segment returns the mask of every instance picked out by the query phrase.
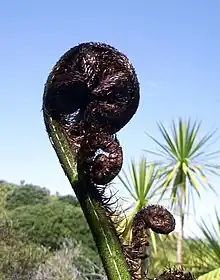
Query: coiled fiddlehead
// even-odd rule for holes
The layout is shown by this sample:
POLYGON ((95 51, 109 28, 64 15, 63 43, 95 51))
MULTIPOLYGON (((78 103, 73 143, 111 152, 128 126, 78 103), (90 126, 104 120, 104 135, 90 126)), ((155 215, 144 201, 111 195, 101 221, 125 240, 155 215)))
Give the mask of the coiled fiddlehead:
POLYGON ((123 160, 122 149, 115 134, 128 123, 137 110, 139 102, 139 85, 135 71, 127 57, 111 46, 100 43, 83 43, 67 51, 56 64, 49 75, 45 86, 43 100, 43 111, 45 124, 49 137, 64 170, 77 196, 91 230, 104 266, 108 279, 113 280, 143 279, 142 262, 146 255, 145 250, 148 245, 148 228, 160 233, 168 233, 173 230, 175 222, 171 214, 161 206, 150 206, 141 210, 134 218, 132 231, 133 237, 129 247, 123 247, 119 240, 118 234, 111 219, 112 213, 104 193, 105 187, 120 171, 123 160))
POLYGON ((102 191, 96 185, 106 185, 117 175, 121 168, 123 159, 122 150, 115 134, 130 120, 138 108, 139 100, 139 84, 134 69, 126 56, 122 54, 113 47, 100 43, 83 43, 71 49, 63 55, 53 68, 46 82, 43 99, 43 110, 45 123, 48 134, 62 166, 78 198, 92 232, 104 266, 109 279, 131 279, 127 268, 127 264, 122 253, 122 248, 116 231, 110 218, 109 209, 102 191))
POLYGON ((175 226, 175 220, 172 215, 167 209, 162 206, 158 205, 149 205, 149 206, 142 208, 135 216, 133 220, 132 227, 132 236, 131 245, 125 248, 127 259, 132 276, 132 280, 142 280, 146 276, 145 273, 146 268, 145 263, 149 256, 147 250, 149 246, 149 231, 150 229, 157 233, 164 234, 168 234, 174 230, 175 226))
POLYGON ((125 56, 112 47, 105 44, 97 43, 84 43, 73 48, 63 55, 53 69, 47 81, 44 97, 44 109, 52 118, 57 120, 61 124, 73 146, 79 156, 80 164, 77 166, 82 166, 82 159, 88 162, 85 174, 90 176, 93 182, 97 184, 103 185, 109 182, 117 175, 121 168, 122 164, 122 150, 117 139, 113 135, 121 129, 132 117, 138 108, 139 100, 139 84, 134 69, 126 56, 125 56), (96 155, 97 150, 103 150, 105 155, 96 155))

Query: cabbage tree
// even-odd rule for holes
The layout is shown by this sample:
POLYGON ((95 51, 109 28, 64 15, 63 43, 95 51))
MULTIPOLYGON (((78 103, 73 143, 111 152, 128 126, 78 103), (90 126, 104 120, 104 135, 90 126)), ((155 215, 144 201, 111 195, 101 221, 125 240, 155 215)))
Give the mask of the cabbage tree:
POLYGON ((160 183, 157 188, 161 193, 161 198, 167 195, 170 199, 171 208, 175 206, 178 210, 178 214, 180 217, 180 227, 179 238, 177 244, 177 262, 181 267, 182 263, 182 242, 184 234, 184 218, 189 209, 190 202, 194 200, 194 193, 200 197, 201 189, 202 188, 214 190, 209 178, 209 174, 219 175, 218 171, 220 167, 218 164, 213 163, 213 161, 219 154, 219 152, 209 152, 209 145, 216 131, 200 136, 200 132, 201 122, 193 122, 189 119, 186 121, 180 118, 176 124, 173 120, 171 131, 167 130, 162 123, 157 124, 163 139, 162 143, 147 133, 148 136, 155 142, 159 149, 155 151, 147 151, 160 158, 160 159, 157 163, 160 167, 160 183))

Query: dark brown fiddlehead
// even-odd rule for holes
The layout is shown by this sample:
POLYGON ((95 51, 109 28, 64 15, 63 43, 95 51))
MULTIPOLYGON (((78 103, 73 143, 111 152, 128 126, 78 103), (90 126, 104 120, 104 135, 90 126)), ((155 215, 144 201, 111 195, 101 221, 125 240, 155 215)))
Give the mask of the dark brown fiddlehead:
POLYGON ((126 56, 110 46, 100 43, 83 43, 71 49, 63 55, 52 70, 45 85, 43 101, 43 110, 45 123, 48 134, 62 166, 78 198, 91 230, 109 279, 113 280, 120 279, 130 279, 137 280, 145 278, 142 268, 143 260, 147 257, 146 249, 149 245, 149 228, 158 233, 169 233, 175 227, 175 222, 171 214, 161 206, 149 206, 141 210, 135 217, 133 221, 131 246, 123 248, 127 262, 122 254, 122 246, 119 241, 119 237, 109 217, 114 214, 109 209, 109 199, 103 194, 105 189, 96 185, 107 185, 120 171, 123 159, 122 149, 115 135, 132 117, 138 108, 139 100, 139 84, 134 69, 126 56), (78 177, 76 180, 75 164, 77 160, 78 177), (128 266, 132 275, 127 270, 128 266))
POLYGON ((150 229, 157 233, 164 234, 168 234, 174 230, 175 226, 175 220, 173 216, 167 209, 162 206, 158 205, 150 205, 141 209, 135 216, 133 220, 132 227, 132 238, 130 246, 125 247, 125 251, 127 256, 127 261, 129 264, 132 276, 132 280, 140 280, 144 279, 145 275, 145 267, 144 263, 149 257, 147 250, 149 246, 149 231, 150 229))
POLYGON ((79 158, 78 167, 82 166, 88 171, 83 174, 89 176, 93 183, 103 185, 109 183, 119 172, 121 168, 123 159, 122 150, 117 139, 114 135, 117 132, 130 120, 136 111, 139 103, 139 84, 134 69, 126 56, 122 54, 114 48, 108 45, 100 43, 83 43, 71 49, 62 56, 53 69, 48 79, 44 96, 44 106, 53 119, 57 119, 62 125, 72 143, 73 147, 79 154, 79 158), (102 153, 97 155, 97 151, 102 153))
POLYGON ((123 159, 122 150, 115 134, 130 120, 138 108, 139 100, 139 84, 134 69, 126 56, 111 46, 100 43, 83 43, 69 50, 61 57, 52 70, 46 82, 43 99, 43 113, 47 132, 65 173, 69 180, 77 196, 91 230, 104 266, 109 279, 130 279, 130 275, 127 269, 127 264, 123 255, 122 246, 112 220, 114 213, 111 208, 110 200, 105 193, 106 186, 120 171, 123 159))

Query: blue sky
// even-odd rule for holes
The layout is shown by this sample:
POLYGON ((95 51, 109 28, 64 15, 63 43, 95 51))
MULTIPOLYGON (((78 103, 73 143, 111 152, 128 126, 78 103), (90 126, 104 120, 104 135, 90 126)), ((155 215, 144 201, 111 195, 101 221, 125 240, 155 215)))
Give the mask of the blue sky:
MULTIPOLYGON (((10 182, 19 183, 23 178, 26 182, 48 187, 53 194, 57 191, 64 194, 73 192, 59 164, 45 132, 41 110, 43 89, 48 73, 60 56, 71 47, 81 42, 92 41, 100 41, 115 46, 129 57, 136 69, 141 87, 141 102, 137 113, 132 120, 118 135, 124 150, 124 168, 128 165, 131 158, 139 158, 143 153, 143 149, 152 149, 156 147, 143 132, 147 131, 161 140, 157 127, 156 122, 161 120, 168 128, 173 118, 189 116, 193 119, 203 120, 202 133, 208 132, 214 128, 219 128, 220 110, 219 84, 220 68, 220 1, 208 1, 189 0, 181 1, 174 0, 166 1, 119 1, 113 0, 108 2, 100 1, 23 1, 2 0, 0 14, 1 51, 0 53, 1 101, 0 125, 1 129, 0 148, 0 178, 10 182)), ((197 200, 196 218, 207 217, 213 214, 214 205, 219 205, 219 199, 210 193, 202 192, 202 201, 197 200)), ((186 232, 197 231, 192 215, 186 226, 186 232)), ((220 179, 213 178, 218 193, 220 179)), ((219 141, 212 145, 212 150, 219 149, 219 141)), ((126 192, 117 184, 121 194, 126 196, 126 192)))

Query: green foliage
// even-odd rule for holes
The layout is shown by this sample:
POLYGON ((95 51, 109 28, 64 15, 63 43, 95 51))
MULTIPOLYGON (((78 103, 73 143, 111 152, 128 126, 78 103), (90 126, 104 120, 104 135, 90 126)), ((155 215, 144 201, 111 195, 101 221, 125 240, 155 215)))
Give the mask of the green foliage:
POLYGON ((47 249, 43 247, 30 242, 26 238, 24 234, 20 234, 13 229, 13 225, 11 221, 5 216, 1 216, 0 219, 0 270, 1 274, 0 275, 1 279, 5 279, 9 280, 14 279, 30 279, 34 272, 38 267, 40 263, 44 262, 48 258, 49 254, 47 249))
POLYGON ((149 270, 148 273, 148 277, 153 277, 156 275, 162 274, 165 268, 168 269, 171 267, 176 266, 176 240, 177 238, 175 233, 172 233, 167 236, 161 235, 160 236, 156 235, 155 235, 157 247, 157 251, 151 251, 150 260, 149 270))
POLYGON ((13 222, 13 229, 20 234, 20 232, 24 233, 30 241, 42 246, 49 247, 53 251, 59 249, 64 238, 68 237, 82 243, 82 249, 87 256, 92 258, 95 262, 100 263, 100 259, 97 253, 92 236, 86 222, 78 201, 74 196, 70 195, 60 196, 62 195, 51 195, 47 189, 32 185, 13 185, 1 180, 0 185, 0 201, 3 209, 13 222))
POLYGON ((46 203, 48 202, 50 193, 49 192, 46 188, 42 188, 38 186, 30 185, 23 185, 25 186, 20 186, 14 189, 7 193, 5 200, 5 208, 8 210, 12 210, 18 207, 28 205, 34 205, 40 203, 46 203))
POLYGON ((45 263, 40 265, 34 279, 35 280, 88 280, 86 279, 95 280, 104 280, 105 275, 102 267, 97 265, 89 260, 88 258, 83 256, 81 246, 78 244, 70 240, 65 240, 62 245, 61 249, 55 252, 45 263))
POLYGON ((63 196, 59 196, 58 198, 60 201, 64 201, 65 202, 73 205, 77 207, 77 206, 79 207, 80 205, 76 197, 75 197, 71 195, 67 195, 63 196))
POLYGON ((197 280, 219 280, 220 278, 220 268, 218 268, 205 274, 197 278, 197 280))
POLYGON ((60 249, 55 251, 52 253, 44 247, 30 242, 26 235, 19 233, 14 229, 12 221, 10 221, 8 217, 2 215, 0 218, 0 277, 1 280, 59 280, 104 280, 105 275, 101 266, 90 261, 88 256, 78 242, 71 240, 66 240, 60 245, 60 249))
POLYGON ((216 216, 217 226, 212 225, 208 226, 203 219, 199 225, 201 230, 204 237, 203 239, 199 238, 190 239, 186 244, 186 250, 184 250, 184 260, 185 266, 189 267, 193 273, 197 276, 207 275, 213 271, 220 267, 220 219, 218 214, 216 211, 216 216))
POLYGON ((58 200, 54 200, 44 204, 26 205, 28 206, 19 207, 15 209, 9 213, 10 217, 14 223, 14 228, 20 231, 25 232, 31 241, 44 246, 49 247, 53 250, 60 249, 60 243, 65 237, 73 238, 78 241, 81 241, 83 245, 95 251, 94 243, 91 234, 87 225, 81 209, 63 201, 58 200))
POLYGON ((8 193, 9 192, 15 189, 17 186, 13 184, 10 184, 2 180, 1 182, 0 180, 0 213, 5 207, 5 200, 8 193))

